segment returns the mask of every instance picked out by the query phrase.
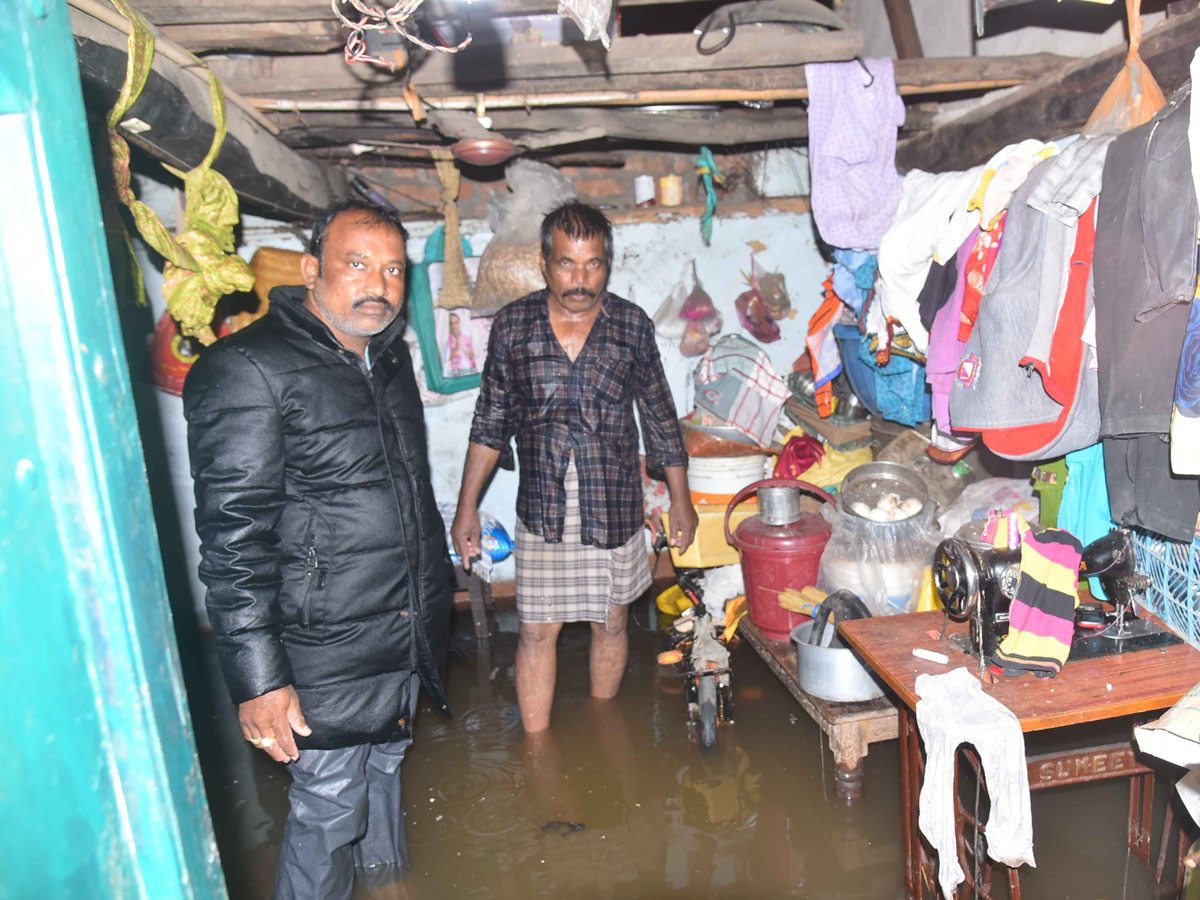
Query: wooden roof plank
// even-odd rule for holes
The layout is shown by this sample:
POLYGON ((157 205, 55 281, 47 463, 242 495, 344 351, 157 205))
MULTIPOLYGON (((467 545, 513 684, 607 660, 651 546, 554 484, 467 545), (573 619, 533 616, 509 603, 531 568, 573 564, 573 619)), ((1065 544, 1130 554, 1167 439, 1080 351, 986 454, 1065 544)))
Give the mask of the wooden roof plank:
MULTIPOLYGON (((618 37, 607 54, 599 44, 575 45, 507 45, 501 49, 470 46, 458 54, 438 54, 427 59, 414 74, 414 83, 471 85, 476 87, 501 86, 512 78, 567 78, 591 74, 625 75, 729 69, 751 69, 775 66, 793 66, 807 62, 851 59, 862 50, 862 35, 856 31, 814 33, 773 26, 745 32, 724 50, 708 57, 695 52, 695 38, 691 34, 618 37)), ((208 63, 228 85, 262 96, 341 88, 360 91, 368 87, 390 84, 399 89, 402 77, 366 64, 348 66, 340 54, 259 57, 209 57, 208 63)))
MULTIPOLYGON (((982 162, 1001 147, 1026 138, 1045 138, 1066 134, 1083 126, 1102 95, 1124 64, 1128 48, 1121 45, 1099 55, 1075 62, 927 132, 899 141, 896 162, 902 170, 917 168, 932 171, 964 169, 982 162)), ((1169 19, 1144 35, 1139 53, 1168 96, 1188 79, 1188 67, 1200 39, 1200 10, 1169 19)))
MULTIPOLYGON (((217 25, 312 20, 335 20, 328 0, 294 0, 282 4, 274 0, 205 0, 201 3, 184 0, 138 0, 135 5, 139 12, 155 25, 217 25)), ((430 18, 462 20, 465 12, 475 19, 490 17, 507 17, 557 13, 557 0, 475 0, 467 11, 462 0, 426 0, 422 7, 423 14, 430 18)), ((620 0, 618 5, 623 7, 690 3, 696 0, 620 0)))

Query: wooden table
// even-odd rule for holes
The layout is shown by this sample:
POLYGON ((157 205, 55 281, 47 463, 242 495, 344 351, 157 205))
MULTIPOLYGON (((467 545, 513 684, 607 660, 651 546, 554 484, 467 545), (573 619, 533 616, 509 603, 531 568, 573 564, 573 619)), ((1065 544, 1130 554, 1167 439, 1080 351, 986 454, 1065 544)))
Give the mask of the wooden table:
POLYGON ((835 785, 838 796, 849 802, 860 799, 862 791, 862 760, 867 755, 869 743, 896 738, 899 734, 899 721, 896 706, 887 697, 861 702, 841 703, 824 700, 807 693, 800 687, 797 676, 797 659, 794 643, 764 638, 747 617, 738 625, 738 632, 757 652, 809 716, 821 729, 828 738, 835 762, 835 785))
MULTIPOLYGON (((1200 678, 1200 653, 1185 643, 1167 647, 1080 661, 1068 661, 1055 679, 1001 677, 993 684, 984 683, 984 690, 1015 713, 1024 733, 1151 712, 1174 705, 1200 678)), ((911 897, 922 898, 927 889, 936 896, 936 878, 930 854, 925 850, 916 824, 922 760, 914 713, 917 700, 915 681, 920 673, 941 674, 961 664, 978 673, 978 660, 969 657, 949 639, 937 640, 945 617, 937 611, 850 621, 840 624, 839 633, 887 684, 900 700, 902 808, 907 885, 911 897), (937 651, 951 657, 947 666, 912 657, 914 646, 937 651)), ((1129 841, 1143 861, 1149 862, 1149 822, 1153 797, 1153 772, 1136 759, 1132 741, 1075 751, 1027 758, 1031 790, 1117 777, 1129 777, 1131 799, 1129 841)), ((978 897, 990 897, 991 866, 985 866, 987 882, 974 885, 966 854, 972 852, 959 828, 959 858, 967 878, 960 890, 979 889, 978 897)), ((1007 872, 1011 897, 1021 896, 1015 870, 1007 872)), ((965 625, 951 622, 946 636, 965 630, 965 625)), ((968 816, 967 825, 977 825, 968 816)))

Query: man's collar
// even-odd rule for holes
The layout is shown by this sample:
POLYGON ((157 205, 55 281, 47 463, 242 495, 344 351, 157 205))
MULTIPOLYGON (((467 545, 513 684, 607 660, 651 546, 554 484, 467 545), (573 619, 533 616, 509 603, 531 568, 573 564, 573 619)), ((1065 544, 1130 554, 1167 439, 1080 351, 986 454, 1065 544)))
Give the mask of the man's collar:
MULTIPOLYGON (((541 300, 538 305, 539 308, 548 320, 549 314, 549 304, 552 299, 552 293, 549 288, 544 288, 539 293, 541 300)), ((611 314, 608 308, 608 302, 613 295, 606 289, 601 292, 599 313, 608 318, 611 314)))

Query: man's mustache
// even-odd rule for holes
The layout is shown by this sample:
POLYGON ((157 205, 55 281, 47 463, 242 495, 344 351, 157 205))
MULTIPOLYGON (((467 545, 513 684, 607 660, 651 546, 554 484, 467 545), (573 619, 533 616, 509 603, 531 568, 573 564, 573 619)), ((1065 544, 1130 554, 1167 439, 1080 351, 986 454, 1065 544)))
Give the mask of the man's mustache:
POLYGON ((584 287, 576 287, 568 289, 564 292, 563 296, 581 296, 591 298, 595 297, 596 293, 595 291, 584 287))
POLYGON ((390 312, 395 307, 385 297, 378 295, 371 295, 363 295, 355 299, 352 304, 352 309, 357 309, 366 304, 371 303, 383 304, 390 312))

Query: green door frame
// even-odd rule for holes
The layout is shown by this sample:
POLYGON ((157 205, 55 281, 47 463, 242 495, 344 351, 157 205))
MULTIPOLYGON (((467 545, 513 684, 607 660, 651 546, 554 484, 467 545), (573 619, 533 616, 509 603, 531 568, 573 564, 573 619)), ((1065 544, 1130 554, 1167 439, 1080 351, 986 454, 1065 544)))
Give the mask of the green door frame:
POLYGON ((5 45, 0 57, 0 398, 0 801, 0 898, 219 898, 225 894, 184 693, 115 301, 66 3, 61 0, 0 0, 5 45))

